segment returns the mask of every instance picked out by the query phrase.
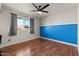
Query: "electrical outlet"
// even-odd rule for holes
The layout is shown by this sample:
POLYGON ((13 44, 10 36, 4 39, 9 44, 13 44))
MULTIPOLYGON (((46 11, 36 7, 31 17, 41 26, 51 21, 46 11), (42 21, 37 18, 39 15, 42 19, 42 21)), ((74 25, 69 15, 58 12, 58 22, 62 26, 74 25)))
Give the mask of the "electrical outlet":
POLYGON ((12 39, 8 39, 8 42, 12 41, 10 40, 12 39))

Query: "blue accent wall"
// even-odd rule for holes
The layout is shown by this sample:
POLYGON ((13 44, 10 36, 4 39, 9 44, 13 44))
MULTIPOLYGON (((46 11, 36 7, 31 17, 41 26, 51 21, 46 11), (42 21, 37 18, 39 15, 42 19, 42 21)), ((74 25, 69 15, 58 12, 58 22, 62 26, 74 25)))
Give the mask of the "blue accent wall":
POLYGON ((65 25, 56 25, 44 26, 40 26, 40 36, 43 37, 44 37, 57 40, 69 43, 76 44, 77 44, 77 24, 69 24, 65 25))

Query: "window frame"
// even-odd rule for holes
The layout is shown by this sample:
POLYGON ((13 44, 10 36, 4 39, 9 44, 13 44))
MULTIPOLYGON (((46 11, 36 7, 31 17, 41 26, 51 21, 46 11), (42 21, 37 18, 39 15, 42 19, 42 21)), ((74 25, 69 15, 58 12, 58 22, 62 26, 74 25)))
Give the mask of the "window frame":
POLYGON ((30 31, 30 18, 26 17, 17 17, 17 32, 21 31, 19 32, 26 31, 27 31, 27 29, 30 31), (24 23, 22 28, 24 29, 18 28, 18 19, 23 19, 24 21, 27 20, 29 21, 29 26, 27 26, 27 28, 24 28, 25 24, 24 26, 24 23))

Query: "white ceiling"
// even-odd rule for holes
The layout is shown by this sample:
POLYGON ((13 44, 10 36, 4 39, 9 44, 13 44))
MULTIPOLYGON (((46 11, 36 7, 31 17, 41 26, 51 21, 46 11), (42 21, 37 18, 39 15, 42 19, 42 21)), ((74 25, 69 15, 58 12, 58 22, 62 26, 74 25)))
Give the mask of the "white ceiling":
MULTIPOLYGON (((17 11, 25 13, 31 16, 37 16, 42 17, 47 16, 54 13, 59 12, 66 9, 71 8, 73 8, 77 6, 77 4, 75 3, 48 3, 51 5, 45 9, 43 9, 50 12, 46 14, 47 13, 44 13, 40 15, 37 14, 37 12, 30 12, 31 10, 35 10, 36 8, 30 3, 4 3, 2 4, 13 9, 17 11)), ((37 5, 45 5, 47 3, 34 3, 37 5)))

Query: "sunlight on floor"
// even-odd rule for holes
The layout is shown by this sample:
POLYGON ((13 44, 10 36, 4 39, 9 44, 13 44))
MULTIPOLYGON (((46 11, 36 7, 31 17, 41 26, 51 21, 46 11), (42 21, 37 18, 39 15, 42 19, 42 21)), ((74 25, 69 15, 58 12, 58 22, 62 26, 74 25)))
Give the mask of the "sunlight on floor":
POLYGON ((31 54, 31 49, 30 48, 26 48, 28 49, 21 50, 17 52, 16 56, 30 56, 31 54), (27 52, 27 53, 26 54, 26 52, 27 52))

